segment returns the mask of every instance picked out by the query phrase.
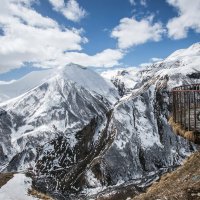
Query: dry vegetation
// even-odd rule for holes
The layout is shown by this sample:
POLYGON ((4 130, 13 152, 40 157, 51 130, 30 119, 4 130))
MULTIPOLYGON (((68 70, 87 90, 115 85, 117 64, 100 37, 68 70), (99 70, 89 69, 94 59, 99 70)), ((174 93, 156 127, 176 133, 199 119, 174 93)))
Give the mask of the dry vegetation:
POLYGON ((37 191, 38 190, 36 190, 32 188, 33 189, 29 189, 28 192, 28 194, 42 200, 53 200, 53 198, 52 198, 47 195, 37 191))
POLYGON ((186 160, 183 166, 182 166, 175 171, 162 176, 162 177, 159 182, 154 183, 146 192, 140 195, 133 198, 133 200, 200 200, 200 152, 196 152, 198 153, 195 153, 186 160))
POLYGON ((12 173, 0 173, 0 188, 4 185, 12 178, 13 178, 14 174, 12 173))
POLYGON ((197 144, 200 144, 200 134, 192 131, 188 131, 183 128, 180 124, 174 122, 172 116, 169 120, 169 124, 170 124, 172 128, 174 133, 183 137, 197 144))

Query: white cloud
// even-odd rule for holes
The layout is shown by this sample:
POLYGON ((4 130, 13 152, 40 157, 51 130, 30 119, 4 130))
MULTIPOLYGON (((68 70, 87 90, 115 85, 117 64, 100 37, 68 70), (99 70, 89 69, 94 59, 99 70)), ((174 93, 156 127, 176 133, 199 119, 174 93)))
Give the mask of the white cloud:
POLYGON ((68 63, 72 62, 85 66, 106 67, 112 67, 116 65, 119 65, 119 60, 121 60, 123 58, 124 54, 122 51, 118 50, 111 49, 107 49, 103 51, 92 56, 82 53, 67 53, 66 56, 66 60, 68 63))
POLYGON ((65 7, 65 5, 64 0, 49 0, 49 2, 53 5, 55 9, 63 9, 61 8, 65 7))
POLYGON ((135 0, 129 0, 129 1, 131 5, 135 5, 136 4, 135 0))
POLYGON ((144 67, 144 68, 153 64, 152 62, 148 62, 146 63, 142 63, 138 66, 143 67, 144 67))
MULTIPOLYGON (((146 7, 147 5, 147 4, 146 0, 140 0, 139 2, 142 6, 146 7)), ((137 5, 136 4, 136 2, 139 3, 137 1, 139 0, 135 1, 137 0, 129 0, 130 4, 133 6, 137 5)))
POLYGON ((12 69, 19 68, 28 62, 32 63, 35 66, 39 66, 44 68, 51 67, 57 67, 72 62, 86 66, 92 66, 97 67, 101 66, 108 67, 118 64, 118 61, 125 55, 119 50, 114 50, 108 49, 94 55, 89 55, 79 52, 82 48, 82 44, 88 42, 87 38, 82 36, 82 29, 68 28, 62 27, 53 19, 43 16, 31 7, 32 0, 0 0, 0 27, 3 31, 3 35, 0 35, 0 73, 6 72, 12 69))
POLYGON ((55 21, 50 18, 46 17, 44 17, 40 14, 34 10, 32 8, 32 10, 28 7, 22 5, 24 4, 11 4, 7 7, 9 12, 9 13, 18 18, 24 22, 29 25, 34 26, 45 28, 49 27, 50 28, 58 27, 58 25, 55 21))
POLYGON ((24 62, 43 62, 50 59, 54 59, 65 51, 70 50, 82 50, 81 44, 88 41, 87 39, 81 36, 82 32, 81 30, 74 29, 60 28, 56 21, 47 17, 44 17, 33 9, 31 9, 30 4, 31 1, 25 0, 0 0, 0 27, 3 31, 4 35, 0 36, 0 72, 5 72, 11 69, 16 68, 22 66, 24 62))
POLYGON ((147 5, 147 4, 146 0, 141 0, 140 3, 142 6, 146 7, 147 5))
POLYGON ((49 1, 53 6, 56 11, 60 12, 68 19, 72 21, 77 22, 79 21, 87 15, 87 13, 83 8, 79 6, 78 2, 75 0, 68 0, 66 4, 65 4, 64 0, 49 0, 49 1))
POLYGON ((161 40, 164 29, 163 29, 161 24, 159 23, 153 23, 152 20, 153 20, 151 15, 151 17, 145 18, 140 21, 138 21, 134 18, 124 18, 120 20, 120 24, 112 30, 111 37, 115 38, 118 40, 118 44, 119 48, 123 49, 130 48, 130 47, 145 43, 148 41, 157 41, 161 40))
POLYGON ((191 29, 192 29, 198 33, 200 33, 200 1, 198 0, 190 0, 192 1, 186 0, 167 0, 168 3, 172 6, 176 8, 178 12, 178 17, 175 17, 170 20, 169 21, 167 25, 169 38, 170 37, 174 39, 179 39, 187 37, 188 30, 191 29))
MULTIPOLYGON (((98 67, 112 67, 120 64, 119 61, 120 60, 123 58, 124 54, 121 50, 113 49, 107 49, 103 51, 94 55, 89 55, 84 53, 76 52, 66 52, 63 57, 63 55, 62 55, 57 59, 49 61, 46 61, 45 66, 53 67, 56 66, 60 66, 65 65, 72 62, 83 66, 98 67)), ((40 66, 40 63, 36 63, 35 67, 36 66, 40 66)))
POLYGON ((154 57, 149 60, 152 62, 159 62, 163 60, 162 58, 158 58, 154 57))

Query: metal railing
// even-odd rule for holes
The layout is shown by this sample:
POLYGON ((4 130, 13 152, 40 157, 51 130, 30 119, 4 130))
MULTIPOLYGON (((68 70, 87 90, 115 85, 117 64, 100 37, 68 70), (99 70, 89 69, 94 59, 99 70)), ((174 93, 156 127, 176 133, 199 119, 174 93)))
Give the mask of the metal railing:
POLYGON ((187 85, 173 88, 172 93, 172 105, 173 119, 175 123, 179 123, 183 126, 185 130, 190 131, 199 132, 200 134, 200 84, 195 84, 191 85, 187 85))

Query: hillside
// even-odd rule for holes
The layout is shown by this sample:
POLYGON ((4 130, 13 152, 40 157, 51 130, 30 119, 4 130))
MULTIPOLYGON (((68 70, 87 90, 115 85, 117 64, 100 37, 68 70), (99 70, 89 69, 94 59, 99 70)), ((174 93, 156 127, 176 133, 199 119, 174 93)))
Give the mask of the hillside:
POLYGON ((192 154, 189 158, 184 161, 183 165, 176 170, 174 172, 163 175, 161 179, 153 184, 150 188, 148 188, 147 192, 136 197, 132 199, 135 200, 150 200, 162 199, 171 200, 175 199, 184 200, 199 200, 200 198, 200 167, 199 169, 200 163, 200 152, 195 152, 197 153, 192 154))

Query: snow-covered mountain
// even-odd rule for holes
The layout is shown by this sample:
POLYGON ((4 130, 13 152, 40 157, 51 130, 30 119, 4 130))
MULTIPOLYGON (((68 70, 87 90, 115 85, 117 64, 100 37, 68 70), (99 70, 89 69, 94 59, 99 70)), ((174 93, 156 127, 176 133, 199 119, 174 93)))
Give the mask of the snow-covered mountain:
MULTIPOLYGON (((91 70, 78 70, 74 67, 66 67, 65 69, 61 68, 44 70, 40 71, 34 71, 26 75, 20 79, 7 82, 0 81, 0 102, 2 102, 19 96, 38 86, 47 81, 51 78, 56 76, 60 73, 61 75, 64 71, 65 78, 75 82, 80 85, 87 88, 92 91, 96 91, 97 93, 102 94, 108 96, 109 92, 108 93, 109 89, 113 86, 108 86, 108 83, 107 83, 93 71, 91 70)), ((84 67, 80 66, 78 67, 84 69, 84 67)), ((73 64, 68 65, 73 66, 73 64)))
POLYGON ((1 137, 0 144, 0 164, 2 169, 6 167, 9 170, 14 170, 23 169, 27 166, 31 165, 35 157, 36 151, 36 147, 45 143, 56 137, 58 133, 66 135, 70 134, 71 142, 72 147, 76 143, 76 139, 73 134, 75 132, 81 129, 95 117, 105 115, 111 108, 112 103, 115 103, 118 97, 117 92, 114 87, 108 84, 101 76, 90 70, 77 65, 72 64, 52 72, 50 76, 42 84, 15 98, 0 104, 0 139, 1 137))
MULTIPOLYGON (((187 79, 183 80, 182 76, 188 76, 192 77, 192 74, 196 74, 195 77, 200 75, 200 43, 196 43, 185 49, 181 49, 176 51, 162 61, 140 68, 130 68, 122 70, 117 71, 117 70, 109 70, 100 74, 105 78, 111 80, 118 90, 122 96, 125 94, 129 94, 133 91, 139 88, 147 81, 153 77, 169 75, 167 76, 178 76, 178 79, 176 85, 187 84, 187 79), (180 78, 180 82, 178 82, 180 78)), ((197 79, 193 79, 194 83, 200 81, 197 79)), ((171 87, 173 87, 173 83, 170 83, 171 87)))
POLYGON ((115 86, 118 90, 119 94, 121 97, 128 93, 132 92, 132 91, 136 84, 140 81, 141 77, 136 76, 136 75, 139 70, 139 68, 125 68, 127 69, 112 70, 108 70, 100 74, 106 79, 110 80, 115 86))
POLYGON ((2 102, 18 96, 23 94, 46 81, 47 79, 53 75, 55 70, 44 70, 42 71, 36 71, 32 72, 18 80, 15 80, 7 82, 0 81, 0 102, 2 102))
POLYGON ((111 196, 116 200, 120 195, 125 199, 131 194, 136 193, 158 177, 163 172, 171 169, 180 164, 185 157, 195 150, 195 146, 189 142, 173 133, 168 123, 168 119, 171 109, 169 102, 170 88, 184 84, 200 83, 200 44, 196 43, 187 49, 176 52, 161 62, 150 65, 142 69, 124 70, 117 73, 111 78, 116 88, 112 86, 100 76, 92 71, 75 65, 71 65, 59 70, 40 85, 20 96, 0 104, 0 165, 7 171, 28 168, 30 163, 34 168, 34 187, 53 196, 58 199, 95 199, 99 196, 111 196), (117 102, 118 97, 117 89, 122 98, 117 102))
POLYGON ((97 118, 92 121, 81 131, 76 133, 79 139, 77 146, 71 149, 69 144, 65 139, 60 137, 52 141, 39 150, 35 169, 36 175, 34 186, 43 191, 48 191, 51 195, 56 196, 59 200, 63 195, 68 199, 81 199, 88 198, 95 199, 99 197, 111 198, 115 199, 122 195, 121 199, 126 199, 130 193, 130 186, 132 189, 132 195, 153 180, 157 179, 161 173, 181 164, 183 159, 195 150, 195 146, 189 142, 173 133, 171 128, 168 123, 168 119, 171 109, 169 102, 170 92, 171 88, 183 84, 190 84, 200 82, 200 78, 199 74, 200 68, 198 64, 200 61, 200 44, 195 44, 187 49, 177 53, 177 57, 173 56, 173 60, 169 57, 161 62, 153 64, 134 73, 133 78, 128 74, 128 80, 125 80, 127 73, 123 71, 112 78, 113 79, 120 76, 120 81, 124 82, 126 92, 120 94, 123 96, 106 118, 101 119, 97 118), (130 89, 127 81, 134 80, 130 89), (91 139, 85 139, 87 134, 91 139), (90 142, 96 138, 95 142, 90 142), (80 153, 81 148, 84 153, 80 153), (194 59, 195 63, 190 62, 194 59))

